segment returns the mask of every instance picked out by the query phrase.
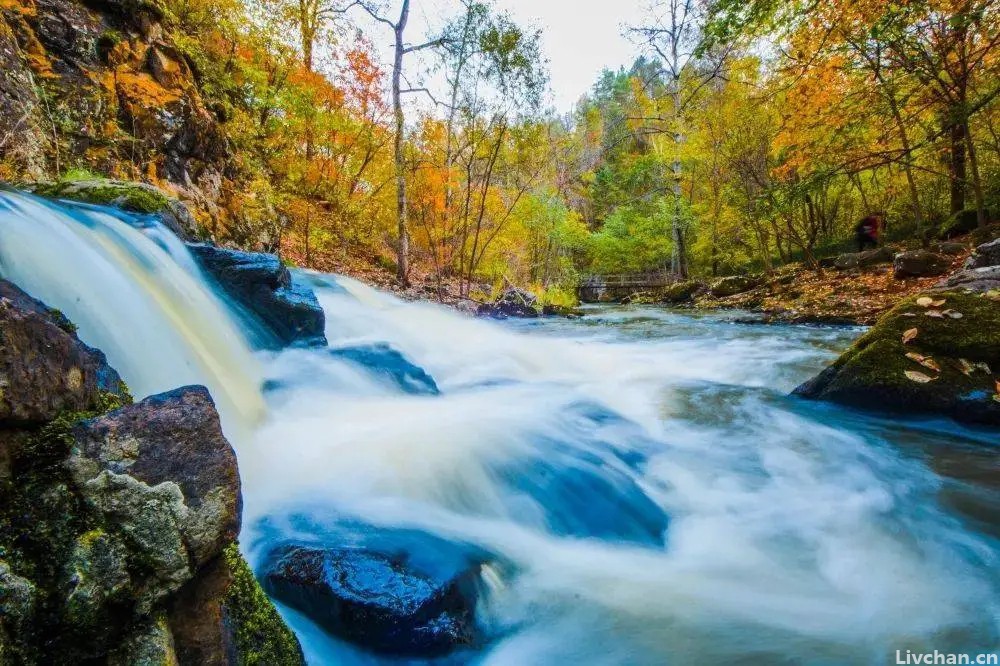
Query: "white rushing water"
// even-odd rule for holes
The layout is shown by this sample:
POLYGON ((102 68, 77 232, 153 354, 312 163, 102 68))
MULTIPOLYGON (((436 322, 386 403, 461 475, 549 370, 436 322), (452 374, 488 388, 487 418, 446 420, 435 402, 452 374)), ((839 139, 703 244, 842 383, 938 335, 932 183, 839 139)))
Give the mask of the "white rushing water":
MULTIPOLYGON (((477 615, 487 643, 448 662, 493 664, 861 664, 893 662, 896 650, 995 651, 1000 633, 995 483, 977 483, 977 461, 996 444, 991 435, 941 423, 879 419, 784 397, 849 343, 856 331, 736 325, 715 317, 626 308, 595 311, 583 320, 499 324, 470 318, 434 305, 406 303, 349 279, 307 273, 327 314, 327 335, 333 348, 386 343, 433 377, 441 394, 414 395, 324 349, 251 354, 231 314, 202 278, 181 244, 151 223, 93 208, 58 206, 0 191, 0 273, 79 323, 81 339, 103 349, 139 396, 193 381, 208 384, 227 417, 227 431, 238 450, 245 493, 244 543, 253 561, 276 542, 305 529, 322 541, 324 524, 348 520, 373 527, 412 527, 455 542, 475 544, 507 564, 492 571, 477 615)), ((383 663, 324 635, 300 616, 288 613, 312 664, 383 663)))

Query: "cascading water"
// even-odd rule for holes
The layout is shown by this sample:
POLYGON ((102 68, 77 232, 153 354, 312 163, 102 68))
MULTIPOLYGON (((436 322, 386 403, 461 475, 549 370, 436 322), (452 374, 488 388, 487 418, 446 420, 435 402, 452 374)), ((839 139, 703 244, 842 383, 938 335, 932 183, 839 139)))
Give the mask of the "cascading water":
MULTIPOLYGON (((283 539, 329 541, 343 523, 419 530, 456 543, 474 544, 504 564, 484 571, 486 590, 476 614, 487 641, 478 649, 453 656, 449 663, 550 664, 885 663, 897 650, 983 652, 996 649, 1000 635, 998 584, 998 491, 992 435, 942 422, 882 419, 784 397, 791 388, 817 371, 858 332, 831 329, 734 325, 720 318, 629 308, 595 310, 586 319, 503 324, 474 320, 434 305, 406 303, 349 279, 306 273, 328 315, 327 336, 336 350, 385 343, 417 365, 404 385, 332 349, 248 353, 234 318, 200 275, 181 244, 147 220, 93 208, 52 204, 19 194, 0 193, 0 273, 78 322, 82 339, 103 349, 139 395, 197 381, 208 385, 239 427, 226 425, 239 453, 246 503, 244 540, 252 560, 283 539)), ((313 664, 384 663, 327 636, 301 616, 287 612, 313 664)))

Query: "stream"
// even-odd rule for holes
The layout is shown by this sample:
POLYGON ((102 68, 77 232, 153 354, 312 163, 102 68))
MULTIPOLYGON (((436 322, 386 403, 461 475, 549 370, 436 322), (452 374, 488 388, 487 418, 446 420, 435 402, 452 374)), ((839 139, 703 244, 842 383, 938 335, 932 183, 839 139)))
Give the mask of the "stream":
MULTIPOLYGON (((373 530, 404 528, 489 552, 496 565, 484 567, 476 616, 483 643, 433 663, 486 665, 857 664, 895 663, 896 651, 991 652, 1000 644, 1000 463, 995 432, 964 427, 945 420, 878 416, 788 397, 797 385, 815 375, 862 333, 862 329, 735 324, 736 315, 635 307, 591 307, 581 319, 486 322, 434 304, 405 302, 348 278, 297 270, 296 278, 312 285, 327 315, 326 334, 333 350, 387 345, 432 379, 435 391, 415 390, 328 349, 253 350, 254 332, 198 268, 182 243, 151 218, 0 190, 0 274, 76 322, 81 339, 105 352, 138 397, 192 383, 209 386, 239 458, 245 505, 241 544, 251 564, 259 564, 271 545, 290 540, 329 544, 348 525, 373 530)), ((312 664, 398 664, 337 641, 291 609, 282 608, 312 664)))

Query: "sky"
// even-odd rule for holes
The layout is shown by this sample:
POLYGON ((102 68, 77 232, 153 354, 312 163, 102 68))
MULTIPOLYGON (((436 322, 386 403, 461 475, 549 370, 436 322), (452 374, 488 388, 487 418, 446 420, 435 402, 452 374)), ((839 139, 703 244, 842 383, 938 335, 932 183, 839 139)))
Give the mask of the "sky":
POLYGON ((638 48, 622 35, 625 27, 641 23, 644 8, 649 0, 498 0, 498 6, 509 9, 522 24, 536 25, 542 29, 543 46, 549 61, 555 108, 560 111, 570 111, 582 95, 590 89, 603 69, 630 65, 638 54, 638 48))
MULTIPOLYGON (((495 0, 497 8, 509 10, 520 25, 541 27, 544 53, 549 62, 552 93, 551 103, 559 113, 571 111, 579 99, 590 90, 604 68, 616 69, 631 64, 640 52, 623 34, 625 26, 639 24, 650 0, 495 0)), ((441 26, 446 16, 453 16, 459 4, 454 0, 411 0, 411 25, 407 32, 407 42, 422 43, 425 37, 441 26)), ((391 35, 384 26, 372 24, 365 27, 388 64, 391 57, 391 35)), ((391 2, 387 14, 392 15, 398 2, 391 2)), ((365 17, 355 15, 360 25, 366 24, 365 17)))

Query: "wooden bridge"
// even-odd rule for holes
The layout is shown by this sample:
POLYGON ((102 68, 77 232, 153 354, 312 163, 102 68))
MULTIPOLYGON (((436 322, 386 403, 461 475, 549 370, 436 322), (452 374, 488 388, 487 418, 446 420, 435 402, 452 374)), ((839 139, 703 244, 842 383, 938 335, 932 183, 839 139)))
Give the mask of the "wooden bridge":
POLYGON ((617 302, 637 293, 669 286, 677 282, 679 278, 671 273, 662 272, 639 274, 596 275, 585 278, 577 288, 578 296, 582 302, 588 303, 607 302, 617 302))

